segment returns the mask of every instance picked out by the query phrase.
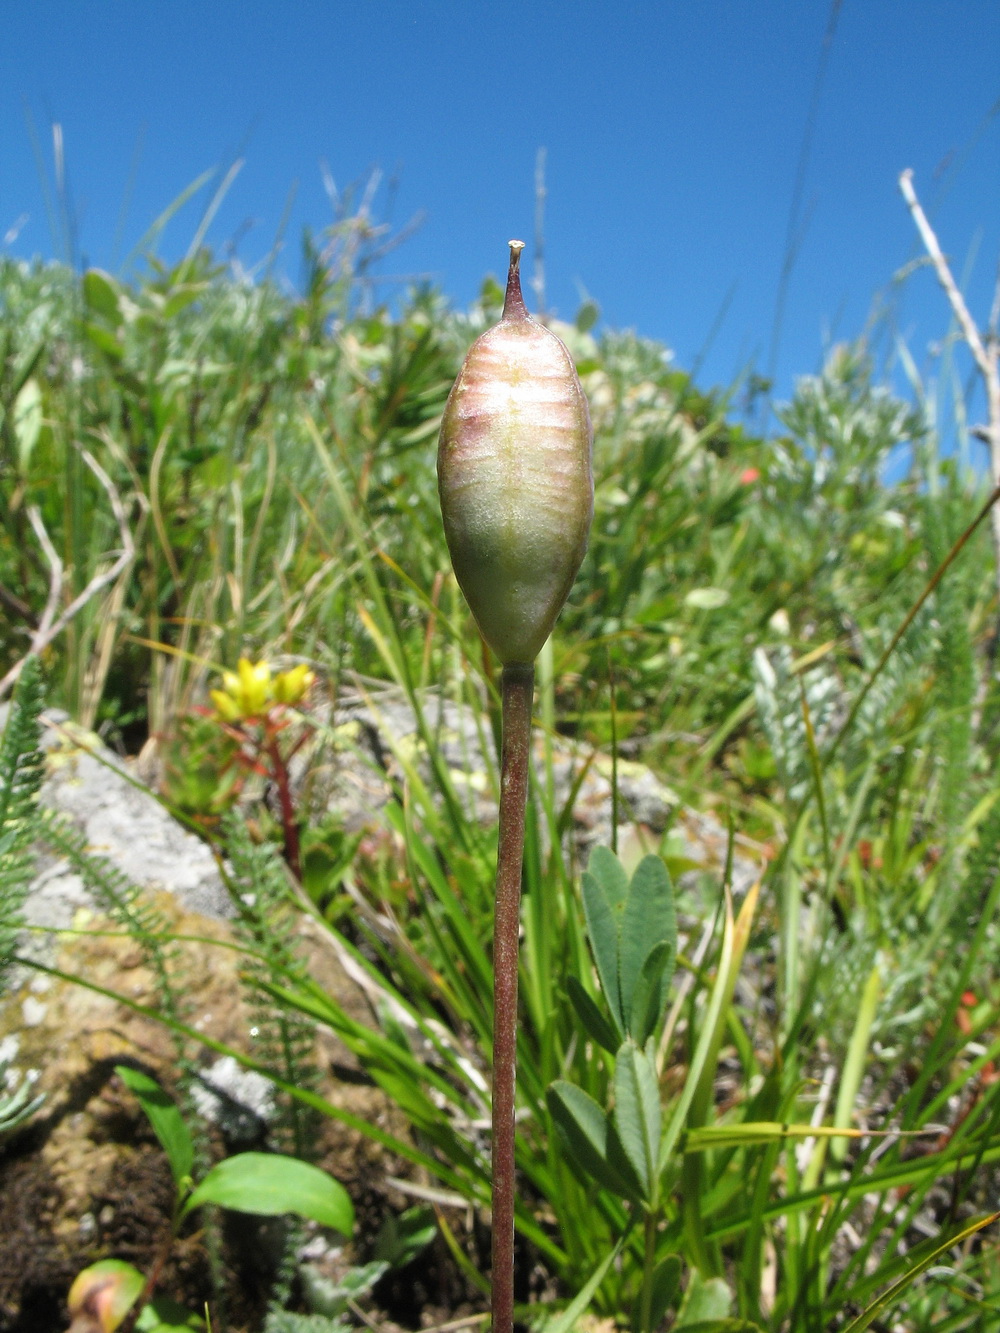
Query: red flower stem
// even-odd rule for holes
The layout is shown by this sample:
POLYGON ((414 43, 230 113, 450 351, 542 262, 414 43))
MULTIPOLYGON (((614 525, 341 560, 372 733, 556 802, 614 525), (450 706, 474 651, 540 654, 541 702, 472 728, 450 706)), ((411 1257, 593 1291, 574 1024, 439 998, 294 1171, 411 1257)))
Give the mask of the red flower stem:
POLYGON ((519 923, 519 913, 528 782, 534 675, 533 665, 507 665, 502 673, 502 716, 501 783, 493 955, 494 967, 494 1024, 492 1126, 492 1333, 513 1333, 513 1311, 515 1172, 515 1109, 519 923))
POLYGON ((284 841, 284 853, 286 861, 297 883, 302 883, 299 830, 290 788, 289 774, 285 760, 282 756, 276 735, 268 733, 265 749, 271 762, 271 775, 277 787, 280 802, 284 841))

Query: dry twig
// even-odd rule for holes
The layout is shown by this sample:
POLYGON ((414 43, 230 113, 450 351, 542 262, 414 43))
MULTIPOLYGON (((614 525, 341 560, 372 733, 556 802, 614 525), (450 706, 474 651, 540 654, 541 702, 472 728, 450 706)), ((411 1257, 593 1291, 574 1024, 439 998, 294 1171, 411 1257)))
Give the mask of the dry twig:
MULTIPOLYGON (((907 169, 900 174, 899 185, 960 329, 964 340, 969 348, 986 388, 988 418, 986 426, 973 427, 972 434, 989 445, 991 473, 994 486, 1000 485, 1000 337, 997 330, 997 321, 1000 314, 1000 272, 989 323, 985 336, 981 334, 952 275, 949 265, 917 197, 913 184, 913 170, 907 169)), ((1000 507, 994 507, 991 513, 992 534, 997 561, 997 580, 1000 587, 1000 507)))

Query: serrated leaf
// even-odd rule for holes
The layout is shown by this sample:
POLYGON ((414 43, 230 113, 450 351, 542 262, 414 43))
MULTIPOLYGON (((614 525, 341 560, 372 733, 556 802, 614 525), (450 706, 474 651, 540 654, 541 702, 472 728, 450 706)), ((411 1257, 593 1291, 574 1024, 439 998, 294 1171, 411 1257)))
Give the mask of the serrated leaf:
POLYGON ((614 1122, 627 1157, 637 1174, 647 1201, 653 1196, 661 1129, 661 1111, 655 1070, 649 1057, 630 1040, 622 1045, 616 1057, 614 1122))
POLYGON ((194 1144, 189 1130, 177 1106, 158 1083, 142 1071, 126 1066, 116 1066, 115 1072, 136 1096, 168 1158, 175 1184, 180 1189, 184 1180, 190 1178, 194 1160, 194 1144))
POLYGON ((666 1000, 676 961, 676 943, 670 940, 663 940, 654 946, 644 962, 633 993, 629 1021, 629 1031, 638 1046, 643 1046, 653 1033, 666 1006, 666 1000))
POLYGON ((637 1202, 635 1185, 608 1160, 610 1123, 607 1115, 597 1102, 582 1090, 562 1079, 552 1084, 547 1091, 546 1099, 551 1116, 571 1155, 592 1180, 620 1197, 632 1199, 637 1202))
POLYGON ((271 1216, 292 1213, 321 1223, 347 1235, 352 1232, 354 1220, 353 1205, 344 1188, 329 1175, 311 1164, 284 1155, 247 1152, 225 1159, 210 1170, 185 1202, 183 1214, 208 1202, 246 1213, 271 1216))
POLYGON ((567 979, 567 987, 569 998, 580 1022, 589 1036, 612 1055, 619 1047, 623 1034, 617 1034, 603 1014, 594 999, 575 976, 570 975, 567 979))
POLYGON ((654 947, 662 941, 670 942, 676 950, 676 922, 670 878, 662 861, 656 856, 650 855, 643 858, 633 874, 624 905, 620 924, 618 968, 621 1010, 627 1024, 631 1017, 634 992, 645 961, 654 947))

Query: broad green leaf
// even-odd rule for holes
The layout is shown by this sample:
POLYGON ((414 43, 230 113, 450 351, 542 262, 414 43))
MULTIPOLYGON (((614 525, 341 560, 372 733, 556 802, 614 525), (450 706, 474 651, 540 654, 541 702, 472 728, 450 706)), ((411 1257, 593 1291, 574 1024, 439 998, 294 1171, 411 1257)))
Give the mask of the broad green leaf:
POLYGON ((680 1284, 682 1264, 679 1255, 669 1255, 661 1261, 654 1271, 652 1279, 651 1304, 651 1326, 656 1329, 662 1322, 667 1311, 674 1303, 680 1284))
POLYGON ((604 995, 613 1019, 621 1035, 625 1035, 625 1024, 620 1005, 618 974, 618 915, 613 909, 599 881, 588 871, 582 876, 582 893, 588 933, 604 995))
POLYGON ((110 275, 99 269, 90 269, 85 272, 82 281, 84 299, 89 310, 100 316, 114 329, 121 323, 120 292, 118 285, 110 275))
POLYGON ((93 346, 115 361, 121 361, 124 355, 124 347, 114 334, 101 325, 91 321, 87 321, 84 326, 84 332, 93 346))
POLYGON ((597 1102, 581 1089, 561 1079, 552 1084, 547 1091, 546 1098, 549 1110, 557 1129, 577 1163, 597 1183, 620 1197, 637 1200, 637 1181, 631 1181, 608 1160, 610 1133, 610 1125, 607 1115, 597 1102))
POLYGON ((685 1294, 674 1327, 691 1330, 700 1325, 711 1325, 728 1318, 732 1300, 730 1289, 724 1279, 717 1277, 703 1278, 697 1269, 692 1269, 685 1294))
POLYGON ((582 1025, 589 1036, 612 1055, 617 1050, 621 1040, 621 1035, 616 1033, 601 1011, 594 999, 575 976, 571 975, 567 977, 567 990, 574 1009, 582 1025))
POLYGON ((597 846, 593 850, 588 861, 587 871, 597 882, 610 906, 614 909, 622 907, 627 896, 629 885, 628 875, 619 859, 611 849, 605 846, 597 846))
POLYGON ((575 318, 575 326, 579 332, 585 333, 594 327, 600 316, 600 306, 594 301, 588 298, 580 307, 575 318))
POLYGON ((347 1235, 352 1232, 354 1220, 353 1205, 344 1188, 326 1173, 311 1164, 283 1155, 247 1152, 225 1159, 210 1170, 185 1202, 184 1214, 208 1202, 243 1212, 264 1215, 295 1214, 321 1223, 347 1235))
POLYGON ((676 924, 671 883, 665 867, 659 857, 650 855, 643 858, 634 872, 628 891, 620 924, 618 969, 622 1013, 627 1022, 630 1018, 634 994, 643 965, 653 947, 662 941, 670 942, 676 949, 676 924))
POLYGON ((996 1212, 981 1218, 958 1233, 954 1234, 922 1259, 883 1293, 864 1311, 844 1329, 842 1333, 863 1333, 881 1314, 892 1306, 906 1290, 913 1280, 932 1265, 940 1256, 1000 1218, 1000 1212, 996 1212))
POLYGON ((644 961, 633 992, 629 1018, 629 1031, 638 1046, 643 1046, 656 1029, 657 1024, 665 1009, 667 996, 676 963, 676 940, 663 940, 654 946, 644 961))
POLYGON ((156 1081, 141 1071, 127 1066, 117 1066, 115 1072, 136 1096, 168 1158, 175 1184, 180 1191, 185 1180, 190 1178, 194 1160, 194 1144, 189 1130, 177 1106, 156 1081))
POLYGON ((614 1121, 628 1159, 638 1175, 647 1201, 651 1200, 654 1192, 661 1125, 661 1111, 655 1070, 649 1057, 630 1040, 622 1045, 616 1057, 614 1121))
POLYGON ((12 421, 17 444, 17 461, 22 474, 27 472, 33 452, 43 426, 43 405, 42 394, 38 383, 33 377, 25 382, 14 402, 12 421))
POLYGON ((205 1330, 205 1321, 197 1315, 186 1310, 178 1303, 167 1297, 154 1296, 148 1305, 144 1307, 136 1324, 137 1333, 191 1333, 191 1330, 205 1330))

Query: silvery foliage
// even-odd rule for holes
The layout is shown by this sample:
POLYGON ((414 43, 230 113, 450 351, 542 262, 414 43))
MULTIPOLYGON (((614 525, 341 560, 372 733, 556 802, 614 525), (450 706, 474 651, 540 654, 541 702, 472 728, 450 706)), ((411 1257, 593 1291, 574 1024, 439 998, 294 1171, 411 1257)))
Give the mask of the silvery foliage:
POLYGON ((804 694, 818 752, 822 755, 825 741, 832 736, 843 715, 841 686, 832 671, 820 664, 799 676, 794 672, 791 650, 783 644, 769 650, 759 647, 754 651, 752 663, 757 714, 773 754, 779 778, 789 801, 797 802, 805 796, 812 780, 803 698, 804 694))

